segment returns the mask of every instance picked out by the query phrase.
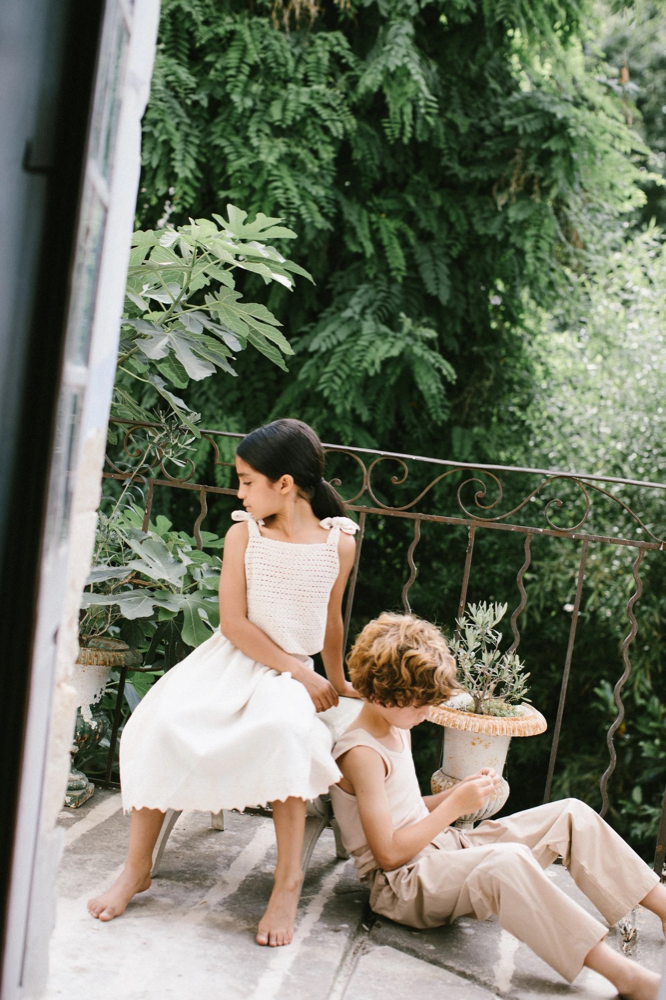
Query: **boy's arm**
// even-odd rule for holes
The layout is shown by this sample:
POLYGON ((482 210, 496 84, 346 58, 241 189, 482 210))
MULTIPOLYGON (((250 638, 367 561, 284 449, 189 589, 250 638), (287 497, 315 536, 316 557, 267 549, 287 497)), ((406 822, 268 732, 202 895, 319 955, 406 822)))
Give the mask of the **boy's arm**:
POLYGON ((454 786, 444 791, 439 793, 426 796, 423 796, 424 803, 429 811, 432 812, 438 805, 449 797, 455 786, 454 786))
MULTIPOLYGON (((457 786, 453 787, 436 794, 423 797, 424 803, 431 813, 439 804, 447 799, 457 786)), ((499 782, 500 778, 493 768, 484 768, 474 775, 464 778, 459 784, 466 782, 483 775, 488 775, 492 779, 495 787, 499 782)))
POLYGON ((456 787, 426 817, 409 827, 398 830, 394 829, 391 812, 385 789, 385 765, 380 755, 370 747, 358 746, 348 751, 337 762, 344 776, 351 785, 356 796, 361 822, 372 854, 382 869, 390 871, 407 863, 432 841, 434 837, 460 816, 478 810, 487 799, 494 786, 491 778, 486 775, 479 775, 456 787))

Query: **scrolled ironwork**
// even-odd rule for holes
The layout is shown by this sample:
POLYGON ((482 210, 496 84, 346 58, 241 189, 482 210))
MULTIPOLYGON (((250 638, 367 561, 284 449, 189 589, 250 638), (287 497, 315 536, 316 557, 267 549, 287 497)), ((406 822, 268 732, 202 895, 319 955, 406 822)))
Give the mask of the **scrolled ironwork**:
POLYGON ((618 713, 614 721, 608 730, 606 739, 610 762, 600 781, 600 790, 602 797, 602 808, 599 815, 605 816, 609 806, 609 799, 607 789, 609 780, 615 769, 617 761, 617 752, 614 745, 614 738, 615 734, 624 721, 625 709, 622 699, 622 690, 630 676, 632 668, 628 653, 628 648, 635 639, 638 628, 637 621, 633 611, 634 605, 641 597, 643 590, 643 584, 639 573, 640 567, 645 555, 645 549, 641 546, 632 567, 632 573, 635 584, 635 590, 627 604, 627 616, 630 622, 630 630, 622 643, 621 652, 624 669, 614 688, 613 697, 618 713))
POLYGON ((517 626, 517 619, 526 607, 527 601, 527 594, 524 585, 524 577, 531 563, 531 544, 532 534, 526 534, 524 545, 524 561, 517 575, 517 584, 520 596, 520 602, 512 614, 510 620, 510 625, 514 637, 514 641, 508 651, 509 654, 514 653, 518 648, 520 641, 520 633, 517 626))
POLYGON ((159 470, 166 479, 174 483, 182 483, 189 482, 197 472, 194 461, 187 456, 180 460, 186 464, 186 474, 173 476, 168 470, 165 463, 172 461, 179 461, 169 454, 169 449, 164 447, 157 439, 160 425, 151 425, 140 422, 130 423, 124 434, 121 446, 130 463, 143 456, 141 463, 137 467, 124 469, 111 459, 107 452, 105 456, 106 463, 115 473, 129 478, 146 481, 157 476, 159 470), (148 435, 152 435, 152 440, 148 440, 146 448, 140 445, 131 436, 139 430, 145 431, 148 435))
MULTIPOLYGON (((490 504, 484 504, 480 502, 486 496, 488 484, 482 480, 475 477, 466 480, 458 486, 456 493, 458 504, 461 510, 470 517, 478 519, 478 515, 471 513, 466 509, 461 496, 463 489, 471 484, 478 484, 481 488, 474 493, 474 503, 477 508, 483 510, 493 510, 503 497, 503 492, 501 481, 491 472, 487 473, 494 481, 497 487, 498 495, 496 499, 490 504)), ((495 518, 492 520, 498 520, 502 518, 495 518)), ((485 517, 480 519, 487 520, 485 517)))
MULTIPOLYGON (((363 496, 368 488, 368 470, 365 464, 361 458, 353 452, 337 448, 324 448, 325 454, 339 454, 353 459, 361 469, 362 478, 361 487, 355 495, 342 501, 346 504, 350 504, 354 503, 363 496)), ((343 481, 337 476, 328 481, 336 488, 343 485, 343 481)))
POLYGON ((200 505, 200 512, 195 522, 193 530, 193 534, 196 544, 198 550, 202 550, 203 544, 200 532, 201 526, 208 512, 207 499, 207 492, 205 488, 202 488, 199 493, 200 505))
POLYGON ((414 558, 414 553, 416 548, 419 543, 421 534, 421 520, 417 518, 414 522, 414 536, 408 550, 407 557, 408 564, 410 568, 410 575, 403 588, 401 596, 404 610, 406 614, 411 613, 411 608, 408 597, 409 591, 416 579, 418 571, 414 558))
POLYGON ((167 479, 175 483, 182 483, 189 482, 196 472, 196 468, 192 459, 186 458, 183 460, 189 465, 190 470, 188 475, 178 476, 172 476, 165 467, 165 461, 176 461, 165 454, 164 456, 160 458, 159 467, 162 472, 167 479))
POLYGON ((418 496, 405 505, 397 506, 388 505, 379 500, 374 491, 372 483, 372 473, 379 464, 384 461, 396 461, 404 468, 402 477, 395 475, 391 477, 391 484, 396 485, 401 485, 405 483, 409 474, 408 467, 403 459, 391 456, 379 456, 369 465, 367 487, 368 493, 377 506, 389 512, 398 512, 410 510, 440 481, 462 470, 456 468, 441 474, 431 481, 421 492, 418 496))
MULTIPOLYGON (((520 641, 519 618, 528 603, 524 580, 530 564, 531 535, 555 537, 582 544, 571 623, 547 773, 545 799, 549 797, 556 764, 583 592, 587 547, 606 545, 635 548, 639 554, 633 566, 635 591, 626 608, 631 627, 622 645, 623 672, 612 694, 619 713, 606 734, 609 764, 600 781, 603 812, 607 811, 609 783, 618 762, 614 739, 626 716, 621 693, 631 674, 629 650, 637 631, 634 607, 642 592, 640 565, 647 552, 666 551, 666 539, 660 538, 657 523, 649 527, 635 509, 636 489, 666 490, 666 484, 553 470, 467 463, 325 443, 325 452, 341 456, 340 465, 331 465, 332 484, 338 488, 348 481, 346 458, 353 458, 348 488, 356 491, 345 502, 358 516, 360 529, 344 614, 345 644, 353 615, 354 593, 361 569, 361 549, 366 527, 376 518, 389 517, 414 521, 414 534, 407 553, 409 576, 401 592, 406 609, 417 572, 415 554, 425 520, 443 530, 466 531, 467 539, 458 616, 464 611, 473 561, 475 534, 481 529, 523 534, 526 556, 516 578, 520 599, 511 617, 514 653, 520 641), (420 503, 442 480, 455 476, 450 486, 438 495, 434 513, 432 497, 423 507, 420 503), (379 495, 397 499, 413 492, 414 498, 396 506, 379 499, 379 495), (350 481, 360 471, 359 485, 350 481), (528 494, 526 484, 535 484, 528 494)), ((112 423, 122 428, 107 460, 104 476, 121 482, 123 494, 131 490, 144 514, 143 529, 148 530, 154 498, 164 488, 197 492, 200 509, 192 532, 199 548, 210 496, 234 497, 234 489, 196 481, 193 460, 186 458, 189 430, 174 424, 115 419, 112 423), (185 462, 181 475, 174 475, 166 468, 182 455, 185 462)), ((234 466, 222 460, 220 437, 235 443, 243 434, 202 428, 200 434, 213 452, 213 466, 234 466)), ((666 834, 666 806, 657 845, 659 863, 663 863, 666 834)))
POLYGON ((663 548, 666 547, 666 539, 660 538, 649 529, 647 527, 642 520, 624 501, 605 490, 600 487, 592 486, 595 491, 607 497, 617 504, 628 513, 639 526, 641 530, 645 532, 651 539, 663 548))
POLYGON ((517 513, 541 493, 545 487, 558 480, 569 483, 573 483, 581 489, 585 497, 586 503, 584 516, 575 524, 569 527, 563 527, 555 523, 550 517, 549 510, 553 505, 559 509, 564 506, 564 501, 556 496, 547 501, 543 509, 543 513, 546 521, 550 527, 557 531, 573 532, 579 530, 588 520, 590 513, 590 505, 589 496, 583 484, 573 478, 555 476, 545 479, 518 504, 508 511, 502 514, 498 514, 491 518, 480 516, 467 509, 460 495, 464 487, 470 483, 481 483, 485 489, 477 491, 474 497, 476 507, 483 510, 491 510, 501 501, 503 493, 501 482, 493 473, 485 472, 496 481, 498 488, 498 499, 491 504, 485 505, 479 502, 480 498, 484 497, 486 491, 484 482, 474 478, 467 480, 459 486, 457 493, 459 507, 468 517, 485 522, 500 522, 505 521, 517 513))
MULTIPOLYGON (((354 495, 344 499, 346 504, 353 504, 367 496, 378 509, 391 513, 411 511, 440 482, 455 474, 472 473, 456 489, 457 510, 466 518, 476 523, 506 525, 511 530, 544 530, 574 535, 589 522, 592 512, 592 498, 594 494, 611 501, 627 515, 645 537, 666 549, 666 540, 652 530, 628 503, 610 491, 615 486, 641 486, 665 489, 664 485, 595 475, 587 476, 571 473, 548 472, 539 469, 455 463, 423 456, 405 455, 325 444, 325 452, 352 458, 361 471, 362 481, 354 495), (373 477, 382 462, 394 462, 399 470, 389 478, 392 485, 401 487, 409 480, 411 462, 418 462, 421 468, 426 463, 447 467, 445 471, 434 477, 414 498, 403 504, 391 504, 379 499, 373 477), (561 511, 572 498, 550 497, 540 509, 547 527, 543 529, 512 523, 516 515, 554 483, 574 485, 584 503, 584 511, 574 524, 561 525, 553 514, 555 510, 561 511), (502 482, 493 470, 503 474, 544 475, 542 481, 507 512, 495 513, 506 492, 502 482), (463 492, 471 485, 476 485, 472 504, 463 499, 463 492), (485 503, 491 481, 496 491, 496 497, 485 503), (368 466, 364 460, 366 455, 373 457, 368 466)), ((107 454, 107 467, 118 477, 147 481, 156 474, 157 467, 173 485, 190 482, 194 477, 194 463, 188 458, 184 475, 175 476, 165 468, 170 456, 157 440, 153 440, 154 455, 135 469, 123 468, 107 454)), ((156 439, 162 430, 162 424, 116 419, 112 423, 125 426, 122 447, 129 460, 136 460, 144 453, 131 436, 139 429, 156 439)), ((233 466, 221 459, 216 437, 243 438, 243 434, 202 429, 201 435, 213 449, 215 465, 233 466)), ((637 543, 617 536, 592 534, 597 540, 637 543)), ((343 480, 338 475, 330 481, 337 487, 342 486, 343 480)), ((432 516, 453 517, 453 512, 443 513, 432 516)))

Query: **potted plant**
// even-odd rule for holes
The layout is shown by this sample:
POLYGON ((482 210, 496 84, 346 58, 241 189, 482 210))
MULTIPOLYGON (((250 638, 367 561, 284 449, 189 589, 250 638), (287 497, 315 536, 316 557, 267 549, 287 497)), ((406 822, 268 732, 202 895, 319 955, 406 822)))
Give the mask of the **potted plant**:
MULTIPOLYGON (((546 719, 527 702, 528 674, 519 656, 511 650, 502 653, 499 648, 502 636, 496 629, 507 610, 507 604, 483 603, 469 604, 463 617, 457 621, 458 631, 450 648, 458 663, 458 678, 463 691, 440 706, 431 708, 430 719, 445 728, 442 767, 432 775, 433 794, 445 790, 484 767, 492 767, 501 776, 512 737, 535 735, 547 729, 546 719)), ((495 792, 483 808, 476 813, 461 817, 455 825, 465 828, 500 811, 509 796, 509 785, 503 778, 495 792)))
POLYGON ((99 636, 83 636, 85 644, 81 645, 76 663, 78 668, 73 679, 77 697, 77 714, 71 751, 72 759, 64 805, 69 808, 79 808, 93 795, 95 785, 84 773, 75 766, 74 757, 81 752, 85 753, 104 741, 109 745, 110 722, 106 714, 93 708, 101 699, 110 673, 113 667, 133 666, 141 662, 141 656, 123 641, 99 636))

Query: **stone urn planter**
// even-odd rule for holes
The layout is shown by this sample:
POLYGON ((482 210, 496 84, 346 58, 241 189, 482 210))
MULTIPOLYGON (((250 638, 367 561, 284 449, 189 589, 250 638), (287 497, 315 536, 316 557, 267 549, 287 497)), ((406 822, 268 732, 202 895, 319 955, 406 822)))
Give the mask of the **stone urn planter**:
MULTIPOLYGON (((99 743, 106 733, 108 722, 104 716, 93 712, 92 706, 99 702, 104 692, 111 670, 123 666, 137 666, 141 661, 141 656, 122 641, 104 637, 94 637, 80 648, 76 663, 78 668, 73 680, 78 696, 78 709, 72 748, 72 758, 82 748, 99 743)), ((77 808, 84 804, 94 793, 94 785, 84 773, 75 768, 72 763, 65 798, 65 807, 77 808)))
MULTIPOLYGON (((431 786, 435 794, 449 789, 462 780, 489 766, 501 776, 512 737, 536 735, 547 728, 546 719, 526 701, 528 674, 515 651, 516 642, 507 652, 500 652, 501 633, 495 629, 507 610, 507 604, 481 602, 468 605, 465 614, 457 620, 458 631, 449 648, 457 660, 458 678, 462 692, 441 705, 431 707, 430 721, 445 727, 442 767, 432 775, 431 786)), ((455 825, 464 829, 495 814, 504 806, 509 794, 509 784, 502 778, 489 800, 475 813, 459 817, 455 825)))
MULTIPOLYGON (((530 705, 522 704, 515 707, 515 714, 508 717, 500 717, 470 712, 446 703, 430 709, 430 721, 445 727, 442 767, 432 775, 431 784, 433 794, 449 789, 462 780, 485 767, 492 767, 500 776, 503 771, 510 742, 512 737, 536 735, 545 731, 547 727, 546 719, 530 705)), ((489 818, 500 810, 506 802, 510 791, 508 782, 502 778, 494 793, 484 806, 477 812, 460 817, 455 825, 460 828, 471 828, 475 822, 489 818)))

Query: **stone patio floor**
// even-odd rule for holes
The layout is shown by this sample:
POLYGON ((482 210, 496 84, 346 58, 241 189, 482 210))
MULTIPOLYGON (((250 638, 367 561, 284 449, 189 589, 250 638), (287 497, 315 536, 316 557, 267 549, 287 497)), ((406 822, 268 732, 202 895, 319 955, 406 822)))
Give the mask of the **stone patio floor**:
MULTIPOLYGON (((57 920, 52 942, 47 1000, 157 1000, 165 997, 180 1000, 416 1000, 439 997, 449 1000, 491 1000, 495 998, 615 998, 615 993, 605 980, 585 970, 571 987, 493 920, 482 922, 465 919, 435 931, 417 932, 371 915, 365 890, 356 880, 351 862, 336 861, 332 833, 327 830, 319 841, 304 883, 294 944, 280 949, 259 948, 253 941, 254 931, 269 894, 275 850, 271 820, 229 813, 225 832, 212 831, 207 814, 183 813, 169 841, 160 874, 149 891, 136 898, 122 917, 106 924, 91 919, 86 910, 86 900, 108 885, 122 866, 130 821, 121 813, 119 793, 98 790, 85 807, 61 813, 67 843, 60 871, 57 920)), ((640 908, 635 912, 637 936, 629 954, 654 971, 661 969, 663 942, 658 918, 640 908)), ((560 865, 548 872, 567 893, 595 912, 560 865)), ((608 939, 615 948, 622 944, 622 933, 614 928, 608 939)))

